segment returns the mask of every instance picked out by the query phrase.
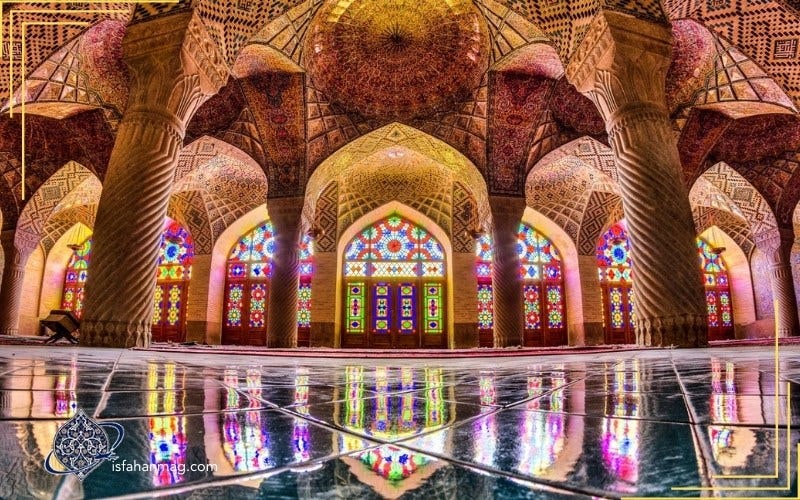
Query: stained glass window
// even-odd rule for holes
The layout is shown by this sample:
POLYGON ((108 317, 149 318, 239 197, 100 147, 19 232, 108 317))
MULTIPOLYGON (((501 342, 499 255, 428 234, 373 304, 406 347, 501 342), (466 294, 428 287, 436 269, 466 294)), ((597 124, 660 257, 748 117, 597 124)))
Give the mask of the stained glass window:
POLYGON ((157 272, 157 282, 153 305, 152 331, 153 341, 182 341, 185 334, 184 328, 186 311, 185 305, 194 254, 193 240, 190 234, 180 223, 168 219, 166 227, 162 235, 157 272))
POLYGON ((276 245, 273 228, 271 222, 264 222, 251 230, 240 238, 230 251, 226 266, 226 277, 222 340, 224 344, 265 345, 268 308, 269 284, 273 266, 273 257, 276 245))
POLYGON ((302 333, 309 333, 311 325, 311 281, 313 274, 313 242, 309 235, 304 235, 301 241, 299 253, 299 277, 298 300, 298 307, 297 318, 299 337, 303 337, 302 333))
POLYGON ((92 249, 92 242, 91 238, 87 238, 74 250, 67 267, 65 276, 61 308, 65 310, 69 310, 75 313, 76 317, 80 318, 82 314, 82 310, 84 294, 84 289, 87 277, 87 271, 92 249))
POLYGON ((520 273, 523 284, 525 339, 525 346, 539 346, 562 345, 567 343, 565 323, 565 306, 563 272, 563 264, 558 250, 546 236, 527 224, 521 224, 519 229, 517 247, 520 264, 520 273))
POLYGON ((476 264, 477 286, 478 310, 478 322, 479 334, 481 338, 480 347, 493 347, 493 341, 491 337, 493 326, 493 296, 492 273, 492 261, 493 255, 491 235, 484 234, 476 241, 476 264))
POLYGON ((342 345, 356 347, 443 347, 445 327, 445 289, 444 285, 445 267, 444 251, 441 245, 428 231, 395 213, 361 230, 346 246, 343 272, 345 279, 344 288, 345 330, 342 345))
POLYGON ((629 243, 625 226, 621 221, 610 227, 599 239, 596 253, 599 279, 601 284, 603 303, 603 309, 606 343, 635 343, 633 324, 634 316, 633 312, 634 300, 632 284, 632 265, 629 243))
MULTIPOLYGON (((276 248, 276 240, 272 222, 265 221, 242 236, 230 251, 226 266, 225 298, 223 316, 223 344, 265 345, 270 287, 269 281, 273 272, 273 259, 276 248)), ((313 243, 309 235, 304 235, 298 248, 299 268, 298 307, 297 314, 298 342, 306 338, 311 326, 311 281, 313 274, 313 243)))
MULTIPOLYGON (((620 222, 613 225, 598 240, 597 255, 598 270, 603 296, 603 311, 607 343, 635 343, 635 338, 633 332, 635 316, 634 299, 632 284, 632 263, 629 240, 624 224, 620 222)), ((701 238, 697 238, 698 255, 704 281, 708 318, 709 340, 734 339, 733 308, 728 273, 719 250, 714 248, 701 238)))
POLYGON ((732 300, 728 274, 719 249, 714 248, 701 238, 697 238, 697 245, 700 263, 703 275, 708 316, 709 340, 734 339, 732 300))
MULTIPOLYGON (((184 333, 186 292, 191 273, 193 254, 193 244, 191 236, 186 229, 177 222, 167 219, 165 228, 161 240, 157 271, 157 283, 153 299, 152 334, 154 341, 164 341, 168 340, 179 341, 183 339, 184 333)), ((75 250, 67 266, 61 304, 63 309, 72 310, 79 318, 82 313, 84 290, 93 248, 92 238, 88 238, 75 250)))

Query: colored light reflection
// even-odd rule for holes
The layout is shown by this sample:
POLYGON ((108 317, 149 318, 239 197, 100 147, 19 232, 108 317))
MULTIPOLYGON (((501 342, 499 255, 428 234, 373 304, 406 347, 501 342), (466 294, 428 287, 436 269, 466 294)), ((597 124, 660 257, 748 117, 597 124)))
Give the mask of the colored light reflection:
POLYGON ((55 401, 54 416, 62 418, 70 418, 76 413, 77 409, 76 389, 77 377, 77 365, 74 359, 69 373, 62 373, 57 375, 55 385, 55 401))
POLYGON ((524 474, 536 477, 541 476, 553 466, 564 448, 566 439, 566 431, 565 394, 563 389, 558 389, 566 383, 565 372, 558 371, 545 375, 530 375, 527 379, 528 396, 532 399, 526 405, 527 410, 520 431, 520 454, 517 470, 524 474))
POLYGON ((185 416, 179 414, 183 411, 183 377, 180 381, 180 388, 176 387, 178 381, 175 365, 171 363, 165 364, 161 371, 158 364, 148 363, 148 401, 149 427, 150 463, 155 465, 152 479, 154 486, 162 486, 175 484, 183 481, 184 477, 178 473, 185 468, 187 443, 185 416), (158 391, 160 383, 164 391, 158 391), (159 414, 164 414, 167 416, 154 416, 159 414))
MULTIPOLYGON (((294 421, 292 439, 293 444, 294 460, 297 463, 305 462, 309 461, 311 457, 310 434, 308 422, 305 418, 295 417, 294 421)), ((294 409, 301 415, 308 415, 309 385, 309 378, 306 369, 300 368, 296 372, 295 383, 294 409)))
POLYGON ((494 462, 497 445, 497 428, 495 418, 494 407, 497 403, 497 393, 494 382, 494 374, 490 372, 481 372, 479 380, 481 412, 487 414, 476 420, 473 425, 473 436, 474 458, 477 463, 492 466, 494 462))
POLYGON ((638 416, 640 409, 641 397, 640 393, 641 383, 641 374, 638 360, 616 363, 611 381, 606 374, 606 391, 605 416, 602 421, 602 431, 601 444, 603 461, 609 473, 620 482, 619 486, 621 490, 633 491, 638 480, 640 435, 638 416))
POLYGON ((745 464, 752 448, 756 443, 755 436, 750 429, 736 427, 728 424, 738 424, 740 419, 735 378, 735 368, 733 362, 724 362, 712 357, 711 364, 711 376, 710 417, 712 424, 724 424, 708 426, 708 430, 713 457, 717 463, 726 468, 741 466, 745 464))
MULTIPOLYGON (((419 372, 409 368, 376 367, 374 371, 374 398, 364 399, 365 371, 362 366, 349 366, 345 372, 346 397, 344 403, 343 426, 355 434, 378 438, 385 441, 395 441, 421 435, 419 447, 441 452, 444 448, 444 435, 432 432, 447 423, 448 411, 443 395, 443 373, 441 369, 426 368, 420 380, 419 372), (414 396, 418 381, 424 382, 424 411, 420 412, 418 406, 420 399, 414 396), (372 407, 370 422, 367 426, 367 400, 372 407)), ((399 481, 413 475, 418 468, 436 460, 386 443, 386 445, 355 453, 354 457, 376 474, 390 481, 399 481)), ((365 444, 363 440, 352 436, 343 435, 340 439, 340 447, 343 452, 362 450, 365 444)))
POLYGON ((240 394, 238 390, 239 377, 237 370, 226 370, 224 377, 226 388, 226 412, 224 417, 223 430, 224 439, 223 450, 226 457, 236 471, 250 472, 264 470, 275 466, 270 453, 270 438, 266 423, 262 416, 260 400, 262 383, 260 370, 252 369, 247 371, 245 381, 248 404, 248 409, 243 414, 239 411, 240 405, 240 394))

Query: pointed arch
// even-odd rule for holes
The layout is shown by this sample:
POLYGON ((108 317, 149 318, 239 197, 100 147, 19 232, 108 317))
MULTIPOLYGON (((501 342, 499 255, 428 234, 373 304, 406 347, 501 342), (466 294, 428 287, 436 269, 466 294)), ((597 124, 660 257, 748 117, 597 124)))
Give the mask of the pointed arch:
POLYGON ((564 289, 566 316, 564 321, 567 331, 567 338, 569 345, 584 345, 586 341, 584 327, 584 314, 583 295, 579 262, 579 255, 574 241, 561 226, 540 212, 531 207, 526 207, 521 222, 538 230, 551 241, 560 253, 564 283, 564 289))
POLYGON ((396 160, 410 151, 417 158, 437 164, 445 171, 449 172, 451 179, 460 181, 476 199, 480 222, 487 228, 490 224, 490 213, 488 205, 488 193, 485 180, 475 165, 456 149, 446 143, 410 126, 397 123, 392 123, 358 138, 343 146, 318 166, 310 177, 306 189, 306 198, 304 210, 306 227, 310 227, 312 221, 307 220, 309 215, 315 213, 316 204, 323 190, 330 182, 344 177, 354 168, 365 165, 361 162, 376 154, 396 160))
POLYGON ((343 297, 345 284, 344 268, 345 264, 345 250, 349 243, 365 228, 385 218, 395 214, 418 225, 431 235, 441 246, 444 256, 444 278, 445 290, 443 295, 446 306, 444 310, 445 320, 442 328, 447 347, 452 348, 454 341, 454 332, 453 275, 453 250, 451 242, 446 232, 431 219, 422 213, 409 206, 393 201, 376 208, 357 219, 348 227, 344 229, 337 246, 336 296, 335 345, 340 346, 343 341, 342 335, 344 320, 344 301, 343 297))

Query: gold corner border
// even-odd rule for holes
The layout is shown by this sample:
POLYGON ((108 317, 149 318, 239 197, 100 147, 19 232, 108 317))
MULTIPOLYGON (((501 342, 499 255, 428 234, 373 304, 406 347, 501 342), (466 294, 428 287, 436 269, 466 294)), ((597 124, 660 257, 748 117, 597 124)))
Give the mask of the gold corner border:
MULTIPOLYGON (((18 2, 11 0, 0 0, 0 52, 6 38, 8 39, 8 62, 9 66, 8 101, 8 116, 13 118, 15 105, 14 100, 14 67, 15 63, 13 39, 14 33, 14 15, 35 14, 57 14, 63 12, 83 14, 100 13, 112 13, 119 14, 127 12, 128 8, 124 9, 77 9, 73 10, 55 9, 10 9, 8 16, 8 32, 6 36, 4 26, 5 21, 2 8, 4 4, 29 5, 40 5, 51 4, 52 0, 29 0, 22 2, 18 2)), ((22 21, 20 65, 21 83, 21 99, 19 105, 21 135, 21 201, 26 199, 25 185, 26 169, 26 136, 27 52, 26 48, 27 30, 28 26, 50 26, 61 25, 84 26, 93 24, 89 21, 22 21)), ((116 0, 62 0, 62 3, 69 4, 107 5, 108 4, 123 3, 116 0)), ((169 4, 177 4, 181 0, 133 0, 125 3, 136 5, 160 3, 169 4)))
MULTIPOLYGON (((704 496, 708 493, 734 491, 751 492, 790 491, 792 482, 791 460, 792 456, 791 447, 791 426, 792 422, 791 403, 791 382, 786 380, 786 486, 758 487, 692 486, 678 486, 670 487, 671 491, 682 492, 688 492, 692 491, 699 492, 704 496)), ((723 480, 746 479, 779 479, 779 429, 780 413, 776 412, 774 430, 775 470, 774 474, 764 475, 710 475, 711 479, 723 480)), ((780 361, 779 339, 776 326, 774 341, 774 346, 775 408, 780 409, 779 401, 780 373, 779 365, 780 361)), ((738 500, 756 500, 793 498, 790 496, 760 496, 756 497, 748 496, 736 496, 731 498, 738 500)), ((633 496, 621 497, 627 500, 666 500, 676 498, 665 496, 659 497, 649 496, 645 497, 633 496)), ((797 462, 800 465, 800 441, 796 444, 797 462)), ((800 499, 800 484, 799 484, 794 498, 800 499)))

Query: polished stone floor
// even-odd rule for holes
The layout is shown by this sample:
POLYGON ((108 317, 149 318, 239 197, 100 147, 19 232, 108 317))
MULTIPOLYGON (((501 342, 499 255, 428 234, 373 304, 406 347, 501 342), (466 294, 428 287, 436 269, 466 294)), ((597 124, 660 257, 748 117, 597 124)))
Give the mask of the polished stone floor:
POLYGON ((690 350, 654 350, 559 356, 450 359, 354 360, 196 354, 61 347, 57 348, 0 346, 0 498, 149 497, 156 493, 176 498, 533 498, 666 496, 797 496, 797 429, 800 424, 800 347, 782 347, 777 377, 772 347, 749 347, 690 350), (52 475, 43 468, 59 427, 80 409, 99 423, 118 422, 125 432, 114 462, 104 462, 81 481, 71 474, 52 475))

